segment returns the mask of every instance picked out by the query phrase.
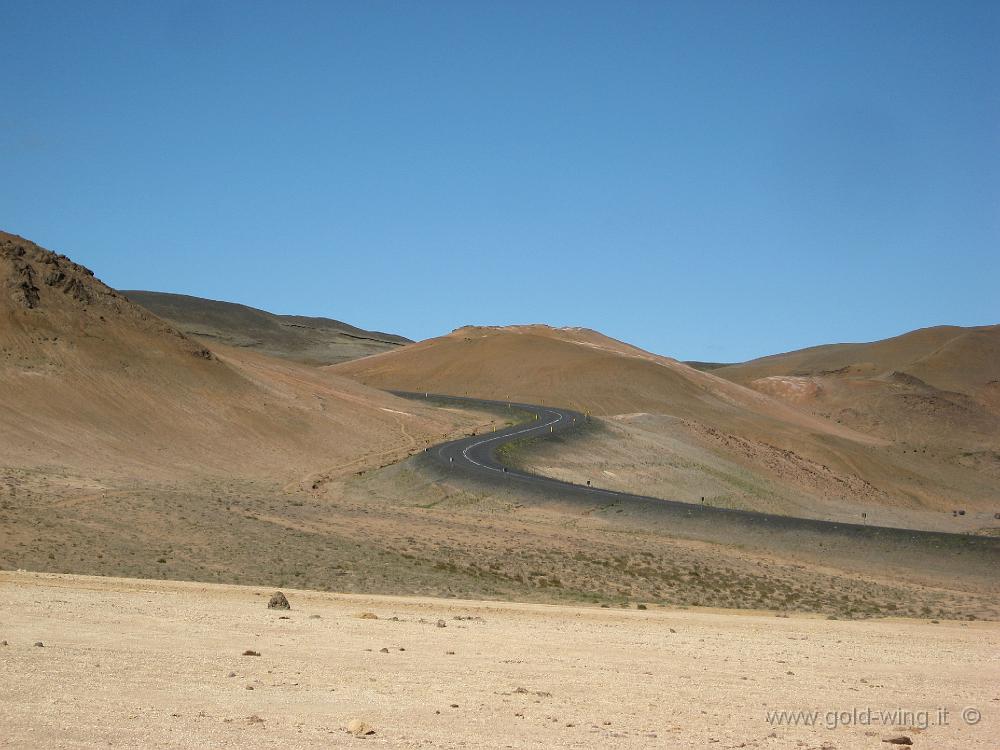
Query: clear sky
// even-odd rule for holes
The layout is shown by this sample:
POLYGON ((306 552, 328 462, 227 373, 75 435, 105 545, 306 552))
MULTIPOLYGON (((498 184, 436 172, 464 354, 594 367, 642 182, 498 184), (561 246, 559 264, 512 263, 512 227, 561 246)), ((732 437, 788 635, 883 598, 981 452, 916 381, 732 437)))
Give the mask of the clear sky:
POLYGON ((416 338, 438 335, 464 324, 548 323, 591 327, 665 355, 727 362, 826 342, 876 339, 926 325, 1000 323, 1000 2, 376 2, 0 2, 3 51, 0 67, 0 226, 88 264, 111 286, 178 292, 245 303, 277 312, 327 316, 416 338))

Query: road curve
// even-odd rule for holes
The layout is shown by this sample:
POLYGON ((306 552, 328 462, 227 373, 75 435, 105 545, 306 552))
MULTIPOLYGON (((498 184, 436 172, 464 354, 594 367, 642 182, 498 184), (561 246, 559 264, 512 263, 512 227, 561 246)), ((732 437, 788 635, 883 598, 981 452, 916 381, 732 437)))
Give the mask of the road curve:
MULTIPOLYGON (((435 394, 421 394, 405 392, 393 392, 398 395, 410 398, 429 398, 460 402, 472 407, 485 406, 533 415, 533 419, 504 428, 436 445, 427 450, 428 455, 443 467, 496 480, 498 474, 507 474, 509 479, 524 479, 534 482, 543 481, 549 478, 516 470, 507 466, 498 458, 497 451, 504 445, 517 440, 548 436, 574 429, 586 420, 584 415, 572 410, 511 402, 493 401, 435 394)), ((558 482, 575 488, 580 486, 558 482)))
POLYGON ((434 462, 447 469, 493 483, 523 483, 538 489, 558 490, 562 493, 584 494, 590 498, 639 499, 674 505, 686 509, 697 507, 687 503, 629 494, 581 484, 572 483, 516 469, 505 464, 497 455, 501 447, 512 442, 526 439, 543 438, 572 431, 582 426, 588 418, 582 413, 564 408, 427 393, 392 391, 395 395, 413 399, 441 399, 461 403, 470 407, 492 407, 532 415, 533 419, 504 428, 436 445, 427 449, 426 454, 434 462))
POLYGON ((743 528, 769 533, 779 530, 841 535, 883 542, 891 541, 952 546, 985 553, 993 560, 1000 559, 1000 539, 984 536, 917 530, 786 516, 754 511, 723 508, 628 493, 568 482, 523 471, 505 465, 498 456, 498 450, 504 445, 521 439, 542 438, 570 432, 584 425, 587 418, 579 412, 564 408, 427 393, 390 391, 396 395, 411 399, 442 400, 474 408, 507 409, 535 416, 530 420, 501 429, 446 442, 428 448, 422 455, 438 468, 484 482, 495 487, 542 492, 546 498, 581 501, 595 507, 627 507, 651 520, 664 521, 670 524, 701 522, 712 525, 736 523, 743 528))

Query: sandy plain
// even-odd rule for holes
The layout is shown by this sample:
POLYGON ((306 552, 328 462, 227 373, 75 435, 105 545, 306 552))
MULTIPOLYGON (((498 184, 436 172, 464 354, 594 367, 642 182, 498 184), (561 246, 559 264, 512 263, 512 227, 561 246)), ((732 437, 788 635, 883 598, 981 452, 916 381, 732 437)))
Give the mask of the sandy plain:
POLYGON ((0 623, 0 662, 7 678, 0 683, 0 745, 13 748, 180 747, 452 747, 885 748, 884 738, 907 736, 916 748, 995 748, 1000 737, 1000 624, 909 620, 845 621, 795 615, 651 607, 646 610, 287 591, 291 611, 269 610, 266 605, 272 590, 256 587, 2 571, 0 581, 5 607, 0 623), (813 726, 780 726, 771 711, 817 712, 813 726), (355 718, 372 726, 374 733, 358 739, 346 729, 355 718))

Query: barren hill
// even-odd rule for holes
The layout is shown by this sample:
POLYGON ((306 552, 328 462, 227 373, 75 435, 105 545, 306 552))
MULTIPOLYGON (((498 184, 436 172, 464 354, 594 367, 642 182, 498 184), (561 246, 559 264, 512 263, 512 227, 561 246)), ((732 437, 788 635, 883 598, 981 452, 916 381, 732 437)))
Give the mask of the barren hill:
MULTIPOLYGON (((856 520, 861 510, 879 510, 874 522, 909 522, 903 511, 939 512, 982 471, 964 467, 956 477, 927 474, 928 456, 904 454, 889 440, 864 434, 761 393, 588 331, 538 328, 473 329, 330 368, 318 368, 240 348, 198 343, 95 279, 89 271, 20 237, 0 234, 0 526, 0 568, 289 585, 324 589, 578 601, 639 600, 817 610, 841 614, 898 611, 981 616, 993 612, 993 578, 976 572, 953 585, 955 567, 928 553, 918 565, 897 549, 836 548, 779 534, 749 555, 745 537, 713 529, 709 537, 672 539, 673 528, 650 529, 646 520, 612 508, 590 511, 540 504, 421 471, 418 463, 395 462, 424 446, 486 424, 492 419, 400 399, 349 378, 372 366, 371 383, 564 403, 606 416, 576 440, 532 448, 525 459, 542 472, 681 499, 856 520), (906 577, 907 583, 873 579, 859 589, 858 571, 868 568, 906 577)), ((997 484, 970 493, 963 529, 973 528, 997 484)))
POLYGON ((311 368, 225 347, 212 351, 99 281, 89 270, 14 234, 0 233, 0 453, 3 466, 42 471, 83 471, 88 475, 179 478, 213 473, 287 481, 340 466, 378 462, 448 433, 462 420, 456 416, 420 408, 358 384, 311 368))
POLYGON ((219 343, 234 347, 247 348, 269 355, 313 365, 333 364, 396 348, 411 341, 398 335, 366 330, 329 318, 279 315, 243 305, 184 295, 147 291, 129 290, 121 293, 188 335, 203 340, 208 344, 219 343))
MULTIPOLYGON (((965 527, 993 526, 991 509, 1000 502, 996 488, 997 466, 990 439, 996 432, 992 415, 973 407, 972 397, 956 393, 949 428, 954 434, 966 429, 965 441, 931 453, 911 443, 916 416, 892 429, 872 430, 865 421, 868 411, 851 421, 802 404, 814 398, 810 383, 794 382, 778 393, 755 382, 753 389, 719 376, 732 368, 704 372, 670 358, 658 356, 590 330, 514 325, 500 328, 469 327, 392 352, 334 366, 329 370, 378 387, 563 405, 601 416, 601 430, 565 445, 539 445, 522 456, 527 466, 564 479, 691 501, 809 516, 853 520, 873 518, 882 523, 952 528, 951 508, 978 509, 962 519, 965 527)), ((916 391, 933 387, 908 383, 898 387, 916 391)))
POLYGON ((715 370, 716 374, 763 392, 794 402, 802 408, 858 430, 911 445, 915 449, 963 449, 965 460, 992 466, 995 473, 1000 462, 995 450, 1000 449, 1000 326, 973 327, 942 326, 914 331, 894 338, 863 344, 835 344, 775 355, 715 370))
POLYGON ((953 391, 976 397, 1000 383, 1000 325, 974 327, 942 326, 916 330, 888 339, 867 343, 834 344, 814 347, 765 357, 739 364, 727 365, 713 370, 719 375, 745 384, 769 376, 851 376, 874 377, 903 373, 937 389, 953 391))
POLYGON ((708 410, 725 412, 732 417, 747 409, 770 417, 774 413, 793 422, 813 423, 819 429, 848 436, 849 431, 823 425, 751 390, 693 368, 674 359, 653 354, 588 329, 531 325, 498 327, 463 327, 443 337, 426 340, 396 351, 327 368, 332 372, 348 376, 375 387, 434 392, 562 405, 597 415, 650 412, 700 417, 708 410))

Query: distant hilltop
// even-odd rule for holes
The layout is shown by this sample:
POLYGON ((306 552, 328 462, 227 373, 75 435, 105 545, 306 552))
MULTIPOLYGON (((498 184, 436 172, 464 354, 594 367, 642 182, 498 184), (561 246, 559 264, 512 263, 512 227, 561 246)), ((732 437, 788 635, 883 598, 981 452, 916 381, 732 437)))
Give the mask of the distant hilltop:
POLYGON ((276 314, 240 304, 171 293, 135 290, 120 292, 189 335, 214 343, 256 350, 264 354, 313 365, 326 365, 347 361, 393 349, 412 341, 402 336, 363 329, 337 320, 326 318, 276 314))

